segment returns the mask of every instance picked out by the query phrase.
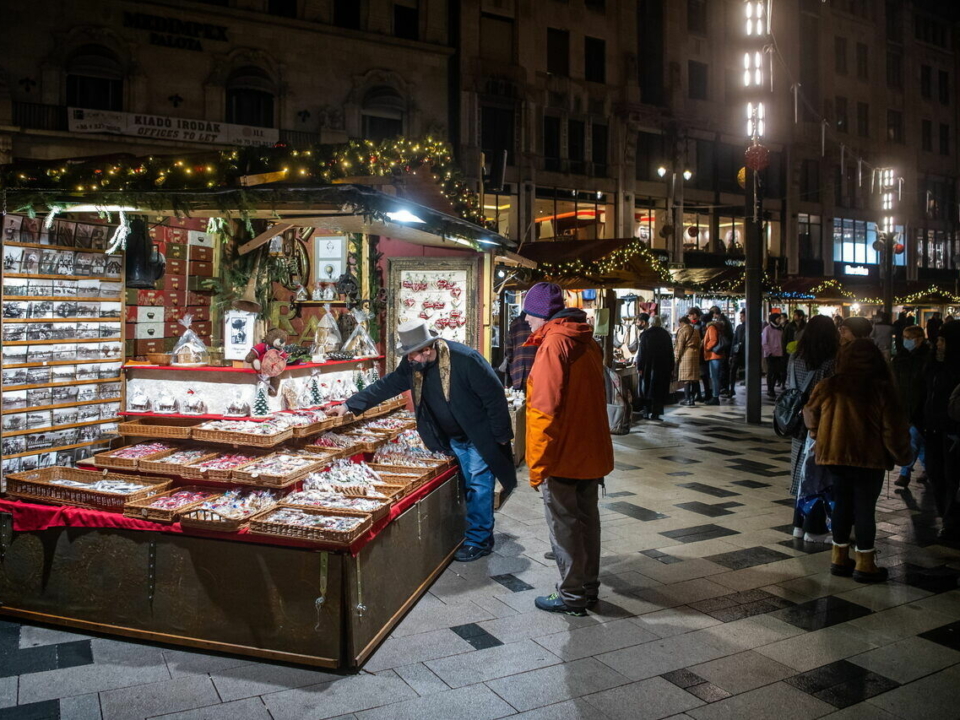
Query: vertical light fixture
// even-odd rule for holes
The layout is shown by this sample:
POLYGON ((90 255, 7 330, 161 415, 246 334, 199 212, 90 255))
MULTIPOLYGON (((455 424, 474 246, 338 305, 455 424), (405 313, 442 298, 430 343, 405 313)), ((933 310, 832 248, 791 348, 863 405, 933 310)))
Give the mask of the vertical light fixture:
POLYGON ((878 238, 873 247, 880 253, 881 273, 883 284, 883 311, 892 317, 893 293, 893 263, 894 255, 904 252, 904 245, 899 242, 900 238, 897 228, 896 212, 900 201, 902 189, 902 178, 898 176, 895 169, 891 167, 877 168, 876 175, 877 183, 876 188, 879 194, 879 203, 880 217, 878 238))

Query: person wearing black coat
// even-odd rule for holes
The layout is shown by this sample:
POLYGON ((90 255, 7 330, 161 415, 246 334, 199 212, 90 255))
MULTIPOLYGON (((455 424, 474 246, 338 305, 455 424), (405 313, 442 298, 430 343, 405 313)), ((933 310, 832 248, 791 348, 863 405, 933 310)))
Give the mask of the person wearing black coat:
POLYGON ((727 393, 733 398, 736 393, 736 384, 738 380, 739 372, 744 366, 745 354, 745 333, 746 329, 745 320, 745 311, 741 310, 739 314, 739 323, 733 333, 729 358, 728 386, 727 393))
POLYGON ((517 481, 511 446, 513 431, 503 387, 491 366, 479 352, 461 343, 440 339, 430 334, 425 322, 419 320, 403 324, 398 329, 403 357, 395 370, 367 388, 347 399, 344 405, 348 411, 358 414, 406 391, 412 391, 419 433, 427 449, 457 455, 464 481, 467 512, 464 545, 456 551, 455 559, 464 562, 475 560, 491 552, 494 544, 494 477, 508 493, 516 489, 517 481))
POLYGON ((943 521, 939 539, 950 542, 960 542, 960 505, 957 501, 957 493, 960 488, 960 423, 949 416, 949 398, 960 383, 960 323, 945 323, 939 332, 934 356, 927 365, 923 414, 923 428, 926 445, 926 467, 929 480, 933 488, 937 511, 943 521))
MULTIPOLYGON (((670 333, 657 323, 643 331, 639 339, 637 354, 635 358, 638 372, 638 394, 642 404, 643 418, 657 421, 661 420, 664 407, 669 398, 674 366, 674 356, 673 345, 670 333)), ((649 315, 641 314, 640 319, 645 323, 649 321, 649 315)))
MULTIPOLYGON (((910 482, 912 471, 918 458, 926 468, 926 458, 924 438, 920 429, 923 425, 923 414, 925 395, 925 374, 931 354, 931 345, 925 341, 923 329, 916 326, 905 326, 901 340, 901 348, 893 358, 892 369, 896 380, 902 407, 906 413, 913 453, 913 462, 900 468, 900 476, 894 483, 900 487, 907 487, 910 482)), ((921 476, 917 481, 922 482, 925 478, 921 476)))

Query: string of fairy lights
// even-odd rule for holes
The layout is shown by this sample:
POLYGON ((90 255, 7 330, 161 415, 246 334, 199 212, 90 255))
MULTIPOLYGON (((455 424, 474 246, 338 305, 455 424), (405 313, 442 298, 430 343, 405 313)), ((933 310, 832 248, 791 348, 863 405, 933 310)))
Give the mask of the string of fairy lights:
POLYGON ((331 183, 355 176, 400 176, 425 172, 439 185, 442 195, 450 201, 454 212, 462 218, 489 229, 495 229, 493 222, 484 216, 479 195, 470 188, 454 161, 452 148, 447 142, 429 136, 421 139, 396 138, 382 141, 356 140, 340 145, 320 145, 299 149, 284 146, 232 148, 217 152, 175 157, 152 156, 141 158, 9 165, 0 175, 0 187, 15 189, 56 189, 80 192, 132 193, 161 189, 186 190, 209 190, 238 187, 242 176, 275 173, 281 180, 303 183, 331 183))

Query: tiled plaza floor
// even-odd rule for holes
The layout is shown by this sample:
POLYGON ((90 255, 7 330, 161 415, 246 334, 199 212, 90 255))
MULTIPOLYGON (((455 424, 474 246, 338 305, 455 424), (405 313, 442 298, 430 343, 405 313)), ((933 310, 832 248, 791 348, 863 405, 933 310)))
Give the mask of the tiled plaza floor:
POLYGON ((935 525, 923 485, 911 486, 912 494, 884 490, 878 507, 881 563, 892 569, 890 582, 870 587, 829 575, 827 546, 799 544, 790 536, 789 445, 767 429, 742 424, 742 405, 671 410, 666 424, 640 423, 629 436, 616 437, 617 468, 608 479, 602 506, 604 552, 601 603, 587 618, 552 615, 534 609, 533 597, 550 592, 557 570, 542 556, 549 549, 539 496, 524 483, 497 518, 497 553, 476 563, 451 565, 358 675, 347 676, 0 622, 0 720, 165 718, 170 720, 439 719, 473 720, 513 717, 531 720, 674 718, 799 720, 826 717, 839 720, 960 717, 960 552, 934 543, 935 525))

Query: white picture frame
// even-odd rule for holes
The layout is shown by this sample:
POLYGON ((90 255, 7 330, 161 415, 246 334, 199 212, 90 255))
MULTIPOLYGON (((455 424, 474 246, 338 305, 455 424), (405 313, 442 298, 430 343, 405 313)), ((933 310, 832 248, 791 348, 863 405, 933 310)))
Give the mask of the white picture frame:
POLYGON ((223 331, 224 345, 224 359, 229 360, 244 360, 250 350, 256 342, 256 314, 237 310, 230 310, 224 314, 224 327, 223 331))
POLYGON ((340 235, 313 236, 314 248, 314 283, 334 283, 345 272, 346 262, 347 238, 340 235))

